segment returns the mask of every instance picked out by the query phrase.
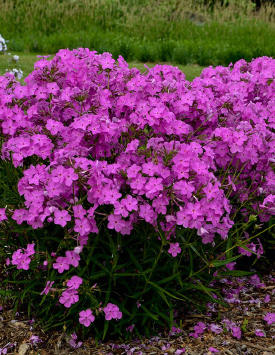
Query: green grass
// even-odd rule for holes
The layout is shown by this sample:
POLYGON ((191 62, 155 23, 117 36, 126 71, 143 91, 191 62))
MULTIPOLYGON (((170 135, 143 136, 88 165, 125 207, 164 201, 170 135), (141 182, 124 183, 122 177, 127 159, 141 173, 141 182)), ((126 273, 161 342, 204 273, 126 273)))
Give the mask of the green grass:
POLYGON ((16 52, 55 53, 61 48, 70 48, 86 47, 96 50, 100 53, 107 51, 112 53, 116 58, 120 54, 129 62, 133 61, 146 62, 170 62, 184 65, 195 64, 202 66, 215 65, 227 65, 242 58, 249 61, 253 58, 265 55, 275 57, 275 8, 263 7, 260 12, 255 12, 250 0, 229 1, 230 5, 224 8, 216 6, 211 13, 208 8, 199 4, 203 2, 199 0, 80 0, 0 0, 0 13, 1 33, 4 38, 10 40, 8 44, 9 49, 16 52))
MULTIPOLYGON (((30 53, 22 53, 10 52, 11 56, 18 53, 20 58, 18 63, 23 72, 25 77, 34 70, 34 63, 40 59, 36 57, 36 54, 30 53)), ((179 64, 180 65, 175 65, 183 72, 185 73, 187 80, 192 81, 196 77, 200 75, 204 67, 193 65, 184 66, 179 64)), ((132 68, 134 67, 138 69, 143 73, 146 69, 143 64, 145 64, 150 67, 154 66, 158 63, 151 63, 129 62, 129 67, 132 68)), ((9 56, 7 55, 0 55, 0 75, 4 74, 6 70, 9 56)), ((169 64, 174 65, 169 63, 162 63, 165 64, 169 64)), ((49 58, 50 60, 53 56, 49 58)))

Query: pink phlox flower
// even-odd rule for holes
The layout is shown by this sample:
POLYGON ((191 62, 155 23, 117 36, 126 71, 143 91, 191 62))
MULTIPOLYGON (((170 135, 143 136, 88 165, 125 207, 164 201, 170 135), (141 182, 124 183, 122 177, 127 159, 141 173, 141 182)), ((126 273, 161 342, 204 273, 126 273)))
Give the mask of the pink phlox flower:
POLYGON ((142 169, 141 167, 135 164, 134 164, 128 169, 127 170, 127 174, 128 178, 135 178, 140 170, 142 169))
POLYGON ((265 287, 265 284, 261 282, 261 281, 258 275, 256 274, 254 275, 252 275, 249 280, 249 283, 252 285, 257 287, 258 288, 265 287))
POLYGON ((138 173, 135 178, 132 178, 130 184, 131 188, 138 190, 142 190, 144 187, 147 181, 148 180, 144 177, 139 173, 138 173))
POLYGON ((76 343, 77 337, 78 336, 74 333, 71 334, 71 339, 69 340, 69 344, 74 348, 76 349, 82 346, 83 343, 81 341, 77 342, 76 343))
POLYGON ((195 332, 199 334, 204 332, 207 327, 205 323, 201 322, 198 322, 197 325, 194 326, 194 328, 195 332))
POLYGON ((83 207, 82 205, 75 205, 74 207, 73 205, 74 216, 75 218, 79 218, 80 219, 84 218, 87 212, 83 207))
POLYGON ((157 215, 157 214, 149 204, 141 204, 143 205, 139 205, 139 215, 140 217, 145 219, 145 221, 150 223, 152 221, 156 219, 157 215))
POLYGON ((163 186, 162 182, 163 180, 164 179, 160 178, 151 177, 148 182, 145 186, 146 192, 146 197, 151 198, 149 197, 153 195, 152 194, 156 193, 163 190, 163 186))
POLYGON ((27 256, 30 256, 35 254, 35 250, 34 249, 35 243, 31 243, 33 244, 28 244, 26 249, 24 249, 24 253, 25 252, 27 256))
POLYGON ((137 211, 138 209, 138 205, 137 207, 138 202, 136 198, 134 198, 130 195, 127 195, 127 197, 121 200, 121 204, 125 206, 125 208, 129 211, 134 211, 132 210, 137 211))
POLYGON ((269 303, 271 299, 269 294, 267 294, 264 298, 264 302, 267 303, 269 303))
POLYGON ((54 223, 57 224, 61 225, 64 228, 67 223, 67 222, 71 220, 71 216, 69 214, 67 210, 56 210, 54 213, 54 223))
POLYGON ((105 53, 102 54, 100 60, 100 65, 101 65, 103 70, 108 69, 113 69, 114 67, 115 61, 112 57, 110 53, 105 52, 105 53))
POLYGON ((174 257, 176 257, 178 253, 179 254, 181 252, 181 248, 179 247, 179 243, 177 242, 175 243, 170 243, 170 248, 169 246, 168 253, 169 253, 174 257))
POLYGON ((29 340, 32 345, 36 345, 40 342, 42 341, 39 337, 39 336, 32 335, 29 340))
POLYGON ((154 174, 158 172, 159 169, 157 165, 156 165, 152 162, 148 162, 150 163, 146 163, 142 165, 142 171, 143 173, 148 175, 150 176, 154 176, 154 174))
POLYGON ((91 309, 86 309, 88 310, 84 310, 79 313, 79 323, 84 325, 85 327, 89 327, 92 322, 94 322, 95 318, 95 317, 92 313, 91 309))
POLYGON ((264 337, 265 336, 265 332, 260 329, 255 329, 255 335, 257 336, 264 337))
POLYGON ((22 209, 18 209, 14 210, 14 212, 12 216, 12 219, 16 221, 18 225, 22 224, 23 221, 25 221, 28 215, 28 212, 26 210, 22 209))
POLYGON ((108 216, 108 222, 109 220, 108 227, 110 229, 114 229, 118 232, 120 232, 124 226, 126 221, 122 220, 121 216, 117 215, 114 215, 112 214, 108 216))
POLYGON ((56 263, 53 264, 53 268, 58 270, 59 273, 63 273, 65 269, 66 270, 69 270, 70 267, 66 257, 59 257, 56 259, 56 263))
POLYGON ((62 123, 58 121, 50 119, 48 119, 46 124, 46 128, 50 131, 52 135, 56 135, 57 133, 61 132, 64 127, 62 123))
POLYGON ((237 338, 240 339, 241 337, 241 328, 237 326, 235 326, 231 328, 232 335, 237 338))
POLYGON ((227 264, 226 263, 226 267, 230 270, 234 270, 235 268, 236 262, 232 262, 227 264))
POLYGON ((268 324, 272 324, 275 323, 275 313, 274 313, 268 312, 270 313, 267 313, 263 319, 266 321, 267 321, 268 324))
POLYGON ((116 319, 120 319, 122 318, 122 314, 119 310, 118 306, 114 305, 115 304, 108 303, 106 307, 105 306, 103 310, 105 314, 105 319, 107 320, 116 319))
POLYGON ((217 334, 219 334, 223 332, 223 330, 219 325, 215 324, 211 324, 209 328, 211 331, 217 334))
POLYGON ((114 210, 114 215, 120 215, 125 218, 129 215, 129 213, 125 205, 126 204, 122 202, 122 199, 119 203, 119 201, 116 201, 114 204, 115 209, 114 210))
POLYGON ((183 353, 185 353, 185 348, 181 348, 183 349, 177 349, 175 353, 175 355, 179 355, 183 353))
POLYGON ((53 93, 51 94, 56 95, 60 89, 58 85, 56 84, 58 83, 53 82, 51 83, 47 83, 47 89, 48 93, 53 93))
POLYGON ((82 236, 89 234, 89 233, 91 230, 91 226, 89 220, 86 218, 79 219, 77 218, 76 217, 75 222, 74 231, 79 233, 82 236))
POLYGON ((77 255, 74 251, 66 251, 65 256, 66 254, 66 262, 70 265, 74 265, 72 266, 77 267, 79 264, 80 257, 78 253, 77 255))
POLYGON ((7 220, 7 217, 5 213, 5 208, 0 208, 0 222, 5 221, 3 220, 7 220))
POLYGON ((73 182, 74 181, 75 181, 79 178, 77 172, 76 174, 73 168, 68 168, 67 170, 66 168, 65 175, 65 185, 67 186, 71 186, 73 182))
POLYGON ((126 331, 132 332, 135 326, 135 324, 134 324, 130 325, 130 326, 126 328, 126 331))
POLYGON ((18 269, 28 270, 29 269, 29 265, 31 261, 31 260, 28 255, 23 253, 22 250, 23 249, 19 249, 13 253, 12 258, 11 264, 17 266, 17 270, 18 269))
POLYGON ((46 286, 42 292, 39 294, 41 295, 45 294, 46 296, 52 289, 51 288, 54 283, 54 281, 47 281, 46 286))
POLYGON ((70 289, 78 289, 82 283, 83 282, 82 278, 81 278, 77 276, 73 276, 72 278, 68 280, 67 285, 70 289))
POLYGON ((79 298, 78 294, 76 289, 69 289, 63 292, 61 297, 59 298, 59 302, 62 304, 67 308, 68 308, 73 304, 77 302, 78 302, 79 298))

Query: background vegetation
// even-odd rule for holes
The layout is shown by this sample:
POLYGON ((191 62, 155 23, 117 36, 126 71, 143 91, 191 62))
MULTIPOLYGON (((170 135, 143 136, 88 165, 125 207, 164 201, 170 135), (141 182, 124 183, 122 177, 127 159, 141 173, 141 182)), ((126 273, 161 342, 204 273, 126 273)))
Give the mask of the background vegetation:
POLYGON ((152 62, 170 62, 184 65, 189 64, 196 64, 201 66, 216 65, 227 65, 242 58, 249 61, 253 58, 265 55, 275 57, 275 13, 274 0, 262 1, 262 7, 259 0, 113 0, 42 0, 0 0, 0 13, 1 33, 4 38, 10 41, 8 45, 9 50, 17 52, 46 53, 55 53, 61 48, 70 48, 86 47, 96 50, 100 53, 108 51, 116 57, 121 54, 127 61, 152 62))

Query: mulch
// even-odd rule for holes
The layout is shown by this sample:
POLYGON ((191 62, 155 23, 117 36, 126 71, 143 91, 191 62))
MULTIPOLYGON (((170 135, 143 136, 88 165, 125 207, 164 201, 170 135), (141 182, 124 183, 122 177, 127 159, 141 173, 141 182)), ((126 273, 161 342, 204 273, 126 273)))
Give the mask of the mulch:
POLYGON ((181 333, 169 332, 169 330, 164 330, 156 336, 131 341, 125 344, 117 341, 109 341, 100 343, 97 347, 93 338, 88 338, 77 348, 78 343, 81 339, 74 340, 63 332, 52 331, 46 334, 42 328, 34 328, 27 317, 23 314, 17 314, 16 319, 12 319, 12 309, 3 309, 0 313, 0 349, 0 354, 37 355, 86 355, 90 354, 97 355, 109 355, 113 354, 126 355, 164 355, 179 354, 185 349, 184 355, 210 355, 215 353, 215 349, 219 355, 268 355, 275 354, 275 323, 270 325, 263 319, 267 312, 275 313, 275 271, 265 275, 261 281, 263 285, 249 283, 249 278, 229 278, 221 280, 217 285, 228 301, 228 308, 217 304, 210 305, 204 315, 193 313, 188 314, 178 311, 175 320, 182 320, 181 333), (215 323, 221 326, 224 319, 232 321, 238 326, 243 326, 241 340, 235 337, 229 332, 216 334, 207 329, 198 339, 190 336, 193 331, 193 327, 199 322, 207 324, 215 323), (265 335, 261 337, 255 335, 255 329, 261 329, 265 335), (270 302, 265 298, 270 295, 270 302))

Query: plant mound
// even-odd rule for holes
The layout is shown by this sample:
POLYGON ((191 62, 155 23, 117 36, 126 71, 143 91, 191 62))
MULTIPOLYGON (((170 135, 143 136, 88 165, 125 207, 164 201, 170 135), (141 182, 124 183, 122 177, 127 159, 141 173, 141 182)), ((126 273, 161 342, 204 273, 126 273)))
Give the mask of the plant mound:
POLYGON ((238 257, 263 254, 263 232, 271 228, 274 213, 275 111, 275 60, 267 57, 258 58, 249 63, 242 60, 228 67, 207 68, 190 84, 179 69, 168 65, 157 65, 143 75, 136 69, 130 69, 121 56, 115 61, 109 53, 98 54, 87 49, 61 50, 49 61, 43 58, 35 64, 35 70, 25 79, 26 85, 21 85, 11 73, 0 78, 0 114, 2 145, 1 173, 3 177, 1 192, 4 197, 0 211, 3 275, 2 285, 3 297, 15 297, 17 304, 28 304, 29 315, 35 314, 47 328, 62 326, 72 330, 93 331, 99 339, 109 333, 125 335, 125 329, 148 333, 158 326, 173 326, 173 308, 179 303, 198 308, 216 297, 208 285, 217 277, 238 273, 234 268, 238 257), (195 289, 202 291, 193 296, 195 289))

